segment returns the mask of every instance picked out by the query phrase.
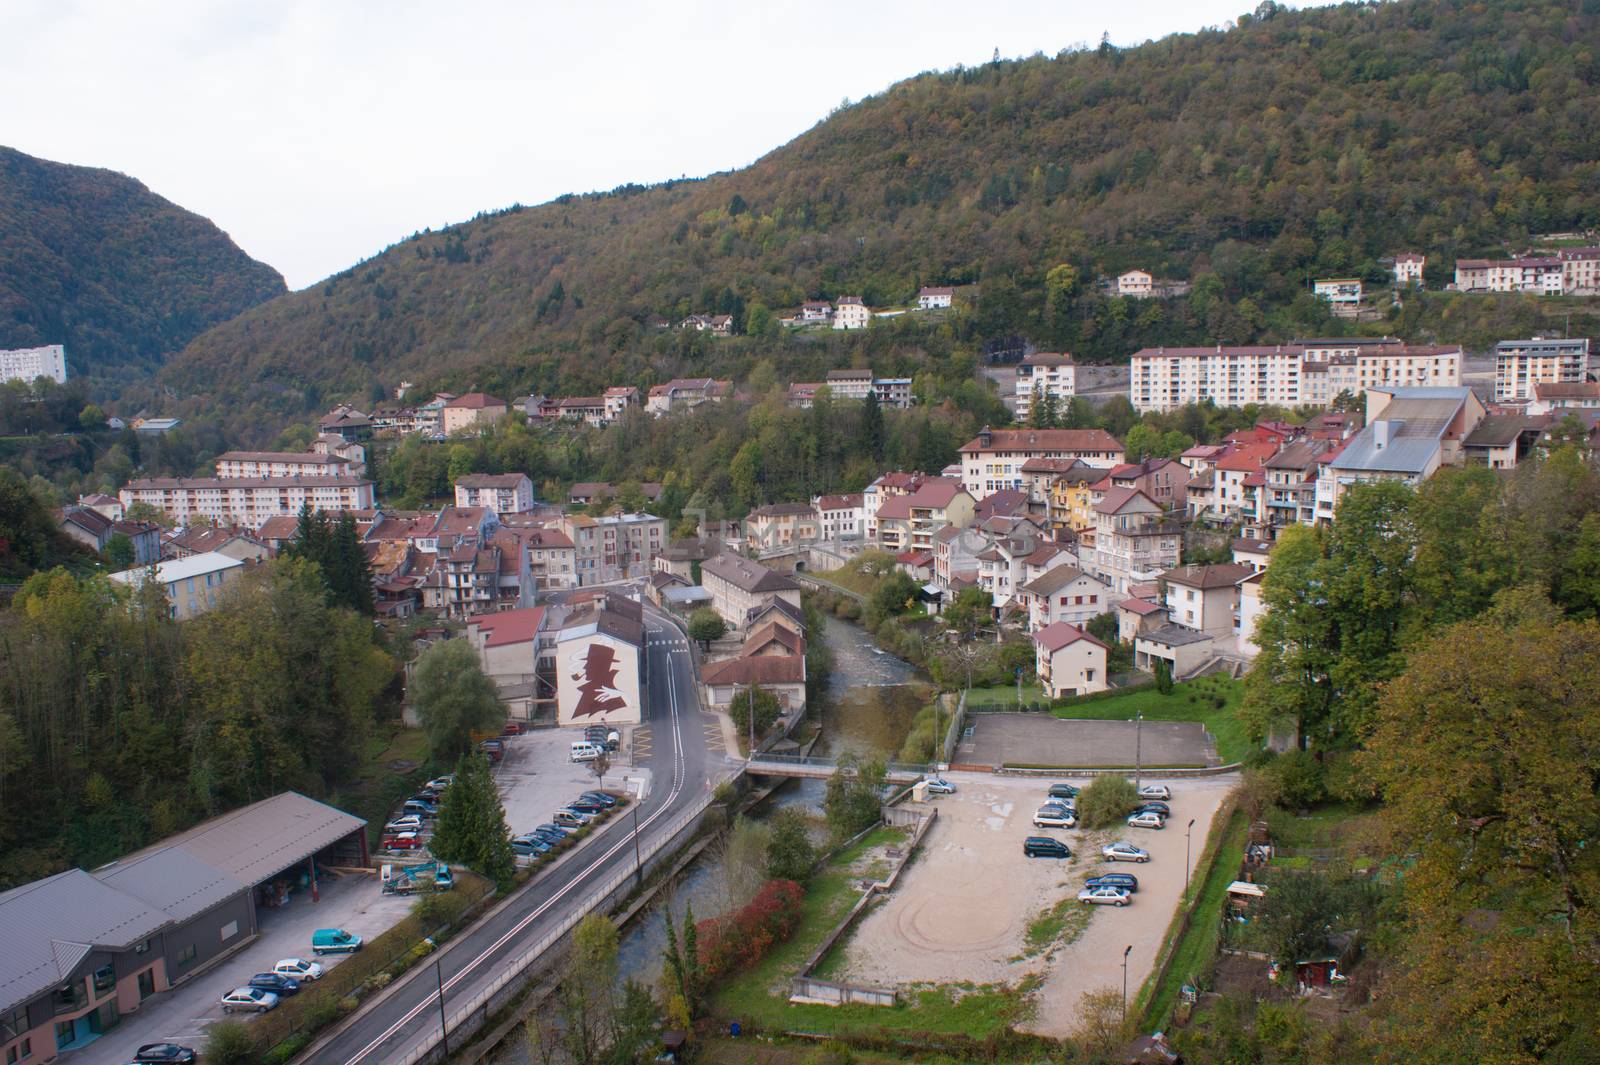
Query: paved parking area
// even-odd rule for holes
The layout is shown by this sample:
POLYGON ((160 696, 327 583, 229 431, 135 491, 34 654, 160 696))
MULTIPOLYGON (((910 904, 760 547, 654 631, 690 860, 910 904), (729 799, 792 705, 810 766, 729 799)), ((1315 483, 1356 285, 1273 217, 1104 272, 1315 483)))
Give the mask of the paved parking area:
POLYGON ((584 739, 582 728, 537 729, 505 740, 505 755, 495 774, 508 826, 513 834, 519 834, 549 821, 553 813, 583 792, 601 786, 608 790, 625 791, 637 798, 648 788, 650 773, 647 768, 627 766, 613 753, 611 766, 602 781, 596 778, 588 763, 570 762, 570 744, 584 739))
MULTIPOLYGON (((91 1044, 57 1059, 64 1065, 125 1065, 138 1045, 169 1040, 202 1050, 207 1026, 223 1017, 218 1001, 223 993, 247 982, 255 973, 267 971, 281 958, 299 956, 321 961, 325 968, 340 964, 346 956, 335 954, 316 959, 310 949, 311 935, 317 928, 340 927, 370 940, 388 929, 409 913, 413 899, 382 895, 374 877, 349 875, 320 882, 320 900, 312 902, 309 891, 295 891, 288 906, 258 910, 259 934, 251 943, 176 988, 149 998, 137 1012, 125 1015, 119 1024, 91 1044)), ((234 1015, 248 1023, 251 1015, 234 1015)))
POLYGON ((1134 765, 1137 752, 1144 765, 1169 767, 1220 765, 1213 739, 1201 724, 1195 722, 1063 720, 1044 714, 980 714, 969 717, 974 733, 958 745, 955 762, 995 767, 1009 763, 1079 767, 1134 765))

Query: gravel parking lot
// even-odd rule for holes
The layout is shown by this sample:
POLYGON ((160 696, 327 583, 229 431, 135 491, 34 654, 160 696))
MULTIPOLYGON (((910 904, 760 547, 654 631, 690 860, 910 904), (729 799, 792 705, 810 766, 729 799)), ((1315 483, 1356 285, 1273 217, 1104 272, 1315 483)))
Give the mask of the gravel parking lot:
POLYGON ((1172 818, 1162 831, 1121 828, 1103 832, 1034 829, 1030 822, 1051 781, 951 772, 958 794, 937 799, 940 816, 890 896, 863 919, 849 942, 842 977, 852 982, 874 985, 1017 983, 1033 972, 1043 977, 1030 1030, 1058 1038, 1076 1030, 1078 997, 1097 988, 1121 986, 1122 950, 1132 944, 1128 971, 1129 989, 1136 989, 1151 970, 1164 933, 1180 899, 1184 883, 1185 826, 1194 818, 1190 862, 1198 860, 1214 813, 1237 777, 1162 780, 1173 789, 1172 818), (1031 958, 1024 957, 1028 925, 1064 897, 1075 895, 1087 877, 1108 871, 1133 872, 1141 888, 1128 908, 1095 907, 1086 928, 1073 941, 1031 958), (1024 858, 1021 841, 1032 834, 1056 836, 1068 844, 1074 855, 1070 861, 1024 858), (1099 854, 1101 843, 1123 838, 1151 852, 1148 864, 1105 862, 1099 854))
MULTIPOLYGON (((583 792, 601 786, 588 764, 570 762, 570 744, 584 739, 582 728, 562 729, 541 729, 505 739, 505 755, 495 774, 508 826, 514 835, 526 832, 539 825, 549 822, 553 813, 583 792)), ((626 790, 631 797, 639 798, 648 787, 650 774, 647 768, 620 765, 617 752, 612 754, 612 765, 603 779, 604 789, 614 791, 626 790)))
POLYGON ((1079 767, 1134 765, 1137 753, 1146 766, 1203 766, 1220 764, 1214 741, 1201 724, 1192 722, 1144 721, 1141 725, 1125 721, 1093 720, 1064 720, 1041 714, 981 714, 968 719, 974 725, 972 738, 959 744, 955 762, 997 767, 1005 764, 1056 765, 1079 767))
MULTIPOLYGON (((287 907, 258 909, 260 933, 254 941, 176 988, 149 998, 137 1012, 125 1015, 120 1023, 91 1044, 62 1057, 61 1061, 75 1065, 124 1065, 139 1045, 168 1040, 202 1050, 207 1025, 223 1017, 218 1001, 223 993, 247 982, 256 973, 270 970, 278 959, 297 956, 317 960, 326 968, 341 964, 345 955, 313 956, 310 947, 312 933, 318 928, 341 927, 369 941, 401 920, 410 910, 412 899, 382 894, 374 877, 351 875, 320 881, 320 901, 312 902, 309 891, 296 891, 287 907)), ((253 1015, 234 1015, 248 1024, 253 1015)))

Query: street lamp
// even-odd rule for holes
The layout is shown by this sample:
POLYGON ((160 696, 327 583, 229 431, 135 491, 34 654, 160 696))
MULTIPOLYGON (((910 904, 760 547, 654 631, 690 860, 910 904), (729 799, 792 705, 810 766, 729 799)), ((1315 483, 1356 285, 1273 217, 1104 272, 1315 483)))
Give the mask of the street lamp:
POLYGON ((438 993, 441 1022, 441 1042, 444 1054, 448 1057, 448 1029, 445 1005, 445 998, 439 961, 437 959, 435 963, 436 980, 438 984, 438 993))
POLYGON ((1127 992, 1127 968, 1129 955, 1132 949, 1131 943, 1125 949, 1122 961, 1123 989, 1122 1000, 1122 1019, 1124 1025, 1126 1022, 1127 992))
POLYGON ((1136 713, 1136 754, 1135 785, 1136 789, 1141 786, 1142 763, 1142 709, 1136 713))
POLYGON ((1188 896, 1190 883, 1190 841, 1193 827, 1196 822, 1195 819, 1191 819, 1186 829, 1186 850, 1185 873, 1185 886, 1184 893, 1186 900, 1188 896))
POLYGON ((640 856, 639 841, 638 808, 642 797, 642 791, 640 797, 635 800, 632 805, 633 823, 633 840, 636 859, 636 878, 638 886, 642 887, 642 860, 640 856))

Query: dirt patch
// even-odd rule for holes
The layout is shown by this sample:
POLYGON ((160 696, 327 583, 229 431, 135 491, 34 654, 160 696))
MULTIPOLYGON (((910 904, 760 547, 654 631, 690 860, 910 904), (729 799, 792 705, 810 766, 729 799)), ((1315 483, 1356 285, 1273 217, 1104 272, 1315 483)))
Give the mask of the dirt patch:
POLYGON ((1203 766, 1220 764, 1213 740, 1199 722, 1144 721, 1141 725, 1126 721, 1057 718, 1040 714, 980 714, 968 718, 973 727, 972 739, 961 743, 957 752, 960 761, 986 766, 1015 765, 1110 766, 1135 764, 1137 757, 1146 766, 1203 766))

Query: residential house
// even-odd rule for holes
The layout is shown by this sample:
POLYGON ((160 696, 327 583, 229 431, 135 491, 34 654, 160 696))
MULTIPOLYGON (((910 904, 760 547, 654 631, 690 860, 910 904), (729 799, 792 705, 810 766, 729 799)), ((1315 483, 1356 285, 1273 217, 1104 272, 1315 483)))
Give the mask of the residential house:
POLYGON ((1108 649, 1105 645, 1078 627, 1064 622, 1056 622, 1032 634, 1036 652, 1036 675, 1046 695, 1052 698, 1082 695, 1108 689, 1106 658, 1108 649))
POLYGON ((1236 584, 1256 571, 1242 562, 1208 565, 1185 565, 1176 567, 1162 574, 1160 580, 1166 587, 1165 605, 1168 618, 1174 624, 1204 632, 1215 637, 1224 637, 1234 633, 1237 604, 1236 584))
POLYGON ((173 431, 180 427, 182 423, 181 419, 172 417, 141 417, 133 420, 132 425, 133 430, 136 434, 146 436, 159 436, 173 431))
POLYGON ((136 589, 148 581, 161 588, 168 601, 169 617, 178 620, 185 620, 215 608, 225 589, 243 573, 244 564, 241 560, 215 551, 125 570, 110 574, 110 580, 136 589))
POLYGON ((1586 381, 1579 383, 1547 384, 1540 383, 1533 385, 1533 397, 1526 407, 1526 411, 1531 417, 1552 414, 1559 415, 1568 411, 1600 409, 1600 383, 1586 381))
POLYGON ((1260 652, 1260 647, 1255 641, 1257 625, 1266 608, 1262 595, 1265 571, 1262 567, 1243 579, 1237 584, 1237 618, 1235 630, 1236 645, 1241 656, 1252 659, 1260 652))
POLYGON ((535 591, 565 590, 577 587, 576 547, 568 536, 556 528, 530 528, 523 531, 523 542, 528 558, 529 571, 535 591))
POLYGON ((976 584, 978 575, 977 555, 988 548, 988 541, 975 530, 951 525, 938 530, 934 535, 933 558, 933 583, 940 588, 947 590, 976 584))
POLYGON ((348 441, 362 440, 370 437, 373 431, 372 420, 365 414, 348 405, 340 405, 319 421, 319 433, 323 435, 336 435, 348 441))
POLYGON ((1141 633, 1134 638, 1134 665, 1141 671, 1154 673, 1157 660, 1165 661, 1174 678, 1186 679, 1215 657, 1215 638, 1200 630, 1167 622, 1141 633))
POLYGON ((1031 502, 1045 504, 1050 527, 1058 534, 1065 532, 1079 533, 1093 526, 1092 510, 1093 502, 1091 487, 1105 478, 1106 468, 1091 465, 1079 459, 1035 458, 1027 460, 1019 469, 1031 502))
POLYGON ((158 561, 161 556, 160 528, 152 523, 110 518, 98 510, 78 505, 71 505, 62 509, 56 525, 65 535, 99 553, 103 553, 113 537, 120 535, 127 538, 132 549, 132 561, 135 566, 145 566, 158 561))
POLYGON ((1114 609, 1118 622, 1118 638, 1121 643, 1133 644, 1139 636, 1146 634, 1168 623, 1164 607, 1152 599, 1136 595, 1116 603, 1114 609))
POLYGON ((836 303, 832 319, 833 329, 865 329, 870 323, 871 313, 859 296, 840 296, 836 303))
POLYGON ((1397 287, 1412 285, 1420 287, 1424 284, 1423 274, 1426 257, 1420 253, 1403 252, 1395 256, 1393 268, 1394 281, 1397 287))
POLYGON ((926 478, 914 492, 891 499, 879 508, 877 516, 877 540, 880 547, 895 553, 908 549, 932 550, 934 533, 946 525, 965 527, 973 523, 975 504, 973 498, 958 484, 944 478, 926 478))
POLYGON ((954 287, 932 287, 924 286, 918 291, 918 310, 947 309, 952 306, 954 287))
POLYGON ((1116 595, 1127 596, 1131 584, 1155 579, 1156 575, 1178 564, 1182 539, 1181 526, 1158 504, 1142 491, 1135 489, 1111 489, 1095 507, 1093 552, 1086 552, 1083 561, 1099 579, 1110 585, 1116 595))
POLYGON ((547 618, 546 610, 537 606, 472 616, 467 619, 464 636, 478 654, 483 672, 494 682, 512 720, 529 721, 533 719, 539 691, 539 665, 541 637, 547 618))
POLYGON ((1263 465, 1264 485, 1258 492, 1255 511, 1249 516, 1252 524, 1271 530, 1270 535, 1275 538, 1279 530, 1292 524, 1315 525, 1316 486, 1320 469, 1319 459, 1338 445, 1336 441, 1303 437, 1286 445, 1268 458, 1263 465))
POLYGON ((717 539, 696 537, 673 540, 657 554, 653 564, 656 571, 669 573, 682 579, 685 584, 694 585, 698 583, 696 567, 712 556, 721 553, 722 545, 717 539))
POLYGON ((805 659, 802 655, 745 654, 705 664, 700 670, 707 706, 718 709, 726 709, 736 694, 758 688, 776 696, 783 718, 790 719, 795 713, 803 713, 805 706, 805 659))
POLYGON ((1109 468, 1125 461, 1122 443, 1101 429, 985 429, 961 448, 963 486, 975 497, 983 497, 1003 488, 1022 488, 1026 479, 1021 469, 1029 460, 1041 458, 1076 459, 1093 466, 1109 468))
POLYGON ((346 465, 345 472, 355 475, 363 475, 366 470, 366 450, 363 444, 335 434, 321 434, 312 442, 312 453, 327 456, 343 461, 346 465))
POLYGON ((1562 264, 1562 291, 1569 294, 1590 295, 1600 292, 1600 247, 1576 247, 1557 250, 1557 258, 1562 264))
POLYGON ((1036 399, 1053 401, 1058 411, 1064 410, 1075 394, 1075 362, 1069 353, 1036 352, 1023 358, 1017 366, 1014 384, 1015 415, 1019 422, 1026 422, 1032 415, 1032 406, 1036 399))
POLYGON ((706 402, 719 402, 732 392, 731 382, 705 378, 692 379, 674 379, 662 385, 652 386, 645 404, 646 412, 656 416, 667 414, 675 410, 691 408, 706 402))
POLYGON ((732 628, 741 628, 768 597, 781 599, 799 610, 800 604, 800 587, 791 577, 771 570, 757 562, 729 553, 715 555, 701 563, 701 584, 712 597, 712 607, 732 628))
POLYGON ((1136 298, 1148 298, 1154 294, 1154 279, 1148 272, 1136 269, 1125 272, 1116 278, 1116 292, 1119 297, 1136 298))
POLYGON ((495 611, 500 600, 500 547, 491 543, 481 543, 464 539, 457 542, 439 543, 432 570, 421 585, 422 602, 425 608, 438 611, 453 619, 495 611))
POLYGON ((1497 403, 1533 399, 1533 388, 1540 384, 1575 384, 1588 382, 1589 368, 1589 338, 1562 339, 1534 337, 1526 340, 1511 340, 1498 342, 1495 349, 1496 370, 1494 398, 1497 403))
POLYGON ((753 550, 758 552, 812 542, 820 538, 820 520, 816 510, 811 504, 791 503, 777 503, 764 506, 751 511, 745 519, 744 527, 746 544, 753 550))
POLYGON ((1231 544, 1231 554, 1233 562, 1249 566, 1256 570, 1264 570, 1267 566, 1273 545, 1273 541, 1247 537, 1234 539, 1231 544))
POLYGON ((460 432, 480 429, 493 423, 508 412, 508 404, 504 401, 480 392, 474 392, 459 396, 445 403, 441 410, 440 430, 447 436, 460 432))
POLYGON ((586 423, 597 428, 602 428, 609 423, 605 398, 598 396, 589 397, 571 397, 560 400, 558 404, 558 417, 564 420, 586 423))
POLYGON ((1466 292, 1523 292, 1539 294, 1561 294, 1564 290, 1565 263, 1558 257, 1522 257, 1506 260, 1461 259, 1455 265, 1455 289, 1466 292))
POLYGON ((602 398, 605 410, 604 414, 607 424, 620 419, 629 409, 638 407, 640 403, 639 392, 637 386, 613 386, 605 389, 602 398))
POLYGON ((828 371, 826 375, 826 383, 833 397, 839 399, 863 400, 873 392, 874 374, 870 369, 837 369, 828 371))
POLYGON ((1186 488, 1191 476, 1189 468, 1177 460, 1168 458, 1146 458, 1137 463, 1123 463, 1106 472, 1102 480, 1093 486, 1093 491, 1100 492, 1114 488, 1138 489, 1165 508, 1180 512, 1186 508, 1186 488))
POLYGON ((597 724, 609 726, 641 723, 642 709, 645 632, 641 603, 613 591, 607 591, 575 609, 562 624, 555 643, 558 724, 564 727, 597 724))
POLYGON ((1020 599, 1027 607, 1028 630, 1036 632, 1059 621, 1081 627, 1099 615, 1110 611, 1112 606, 1112 589, 1105 583, 1071 564, 1071 558, 1063 553, 1060 564, 1047 570, 1022 586, 1020 599))
POLYGON ((215 551, 246 562, 262 561, 272 556, 272 549, 257 537, 236 529, 197 526, 192 528, 179 530, 166 536, 160 548, 162 557, 174 559, 215 551))
POLYGON ((865 532, 864 496, 861 492, 818 496, 813 501, 820 524, 821 537, 826 541, 853 540, 862 538, 865 532))
POLYGON ((1362 297, 1362 282, 1358 279, 1318 279, 1313 282, 1313 291, 1314 295, 1329 302, 1335 309, 1335 313, 1342 307, 1358 305, 1362 297))
POLYGON ((320 477, 252 478, 141 478, 128 481, 118 494, 125 508, 141 502, 154 506, 177 524, 188 525, 203 518, 219 524, 258 527, 264 520, 277 515, 298 515, 303 508, 317 513, 369 509, 375 505, 373 482, 352 476, 328 476, 320 477))
POLYGON ((733 321, 732 316, 725 315, 691 314, 680 322, 680 328, 686 330, 692 329, 697 332, 709 332, 718 337, 726 337, 732 335, 733 321))
POLYGON ((1462 441, 1462 449, 1467 463, 1487 466, 1492 469, 1511 470, 1534 449, 1550 419, 1516 414, 1485 416, 1462 441))
POLYGON ((115 497, 101 493, 92 493, 78 497, 78 505, 94 510, 114 521, 122 520, 125 516, 124 508, 120 500, 115 497))
POLYGON ((831 303, 827 301, 807 301, 802 305, 798 318, 801 323, 816 323, 827 322, 832 318, 833 310, 831 303))
POLYGON ((459 478, 454 485, 456 507, 486 507, 501 515, 527 512, 533 509, 534 501, 532 482, 526 474, 520 473, 502 474, 472 474, 459 478))

